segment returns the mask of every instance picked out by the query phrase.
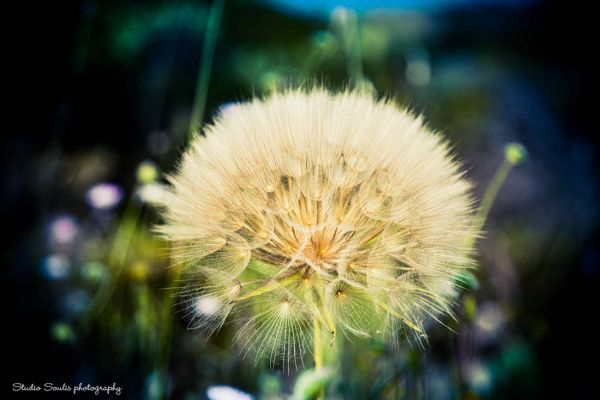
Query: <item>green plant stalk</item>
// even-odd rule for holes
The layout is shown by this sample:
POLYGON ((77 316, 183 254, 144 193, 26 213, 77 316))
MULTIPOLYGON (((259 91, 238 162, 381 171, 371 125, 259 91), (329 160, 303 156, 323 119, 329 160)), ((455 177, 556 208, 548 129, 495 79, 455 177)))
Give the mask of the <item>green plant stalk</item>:
MULTIPOLYGON (((203 120, 206 107, 206 102, 215 48, 224 7, 225 0, 215 0, 211 8, 205 34, 201 63, 199 69, 188 135, 188 140, 191 140, 195 134, 199 133, 203 120)), ((171 292, 165 299, 163 306, 160 329, 161 333, 160 338, 160 344, 161 350, 157 362, 159 370, 166 374, 171 351, 171 338, 173 334, 173 316, 172 309, 176 296, 171 292)), ((170 288, 174 288, 175 283, 179 280, 181 269, 180 265, 175 265, 169 278, 170 288)))
POLYGON ((113 274, 106 280, 102 284, 91 301, 83 321, 86 326, 92 321, 100 317, 114 292, 126 261, 130 245, 138 225, 143 208, 136 206, 132 195, 118 224, 113 243, 108 258, 108 264, 114 268, 113 274))
POLYGON ((485 224, 487 218, 499 191, 503 185, 513 167, 522 163, 527 159, 527 150, 520 143, 514 142, 507 144, 504 148, 504 159, 496 171, 485 192, 480 204, 476 218, 474 229, 475 234, 465 238, 465 245, 470 247, 474 245, 476 240, 485 224))
POLYGON ((486 221, 492 206, 500 189, 514 166, 514 163, 505 158, 497 170, 490 183, 488 186, 480 204, 477 219, 478 226, 476 231, 480 231, 483 227, 486 221))
MULTIPOLYGON (((170 358, 171 350, 171 344, 170 344, 173 331, 173 310, 172 310, 176 296, 173 294, 166 296, 161 312, 160 321, 160 332, 159 343, 160 349, 157 362, 158 366, 158 370, 165 374, 168 369, 168 362, 170 358)), ((180 273, 180 266, 176 264, 170 272, 169 282, 175 283, 179 279, 180 273)))
POLYGON ((341 16, 337 22, 339 35, 342 45, 348 71, 348 77, 351 83, 357 87, 364 83, 364 79, 362 61, 362 55, 357 17, 356 13, 352 10, 343 10, 343 16, 341 16))
POLYGON ((199 133, 203 120, 206 106, 206 102, 216 43, 224 6, 225 0, 215 0, 210 10, 204 41, 203 47, 201 64, 200 64, 195 92, 195 96, 190 120, 188 137, 191 139, 193 135, 199 133))
POLYGON ((320 370, 323 366, 323 355, 322 351, 321 328, 321 323, 317 318, 313 318, 313 329, 314 339, 313 337, 314 356, 315 370, 320 370))
POLYGON ((331 316, 326 306, 325 296, 323 287, 319 288, 321 289, 317 289, 318 301, 322 304, 322 308, 324 312, 325 323, 324 326, 326 326, 329 331, 331 338, 330 346, 332 346, 335 340, 336 336, 336 330, 335 325, 331 316))
MULTIPOLYGON (((319 320, 315 317, 313 317, 313 351, 314 357, 315 371, 322 369, 323 365, 323 353, 321 333, 321 324, 319 320)), ((324 399, 324 387, 321 387, 317 396, 317 399, 321 400, 324 399)))

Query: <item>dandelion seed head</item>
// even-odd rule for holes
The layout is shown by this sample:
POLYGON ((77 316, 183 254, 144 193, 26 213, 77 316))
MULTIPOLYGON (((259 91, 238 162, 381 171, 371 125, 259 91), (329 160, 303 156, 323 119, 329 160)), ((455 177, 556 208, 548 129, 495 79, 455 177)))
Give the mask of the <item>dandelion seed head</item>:
POLYGON ((197 318, 194 325, 213 334, 228 318, 240 324, 236 338, 246 350, 254 349, 258 355, 290 365, 299 363, 311 340, 313 320, 324 326, 323 332, 365 337, 382 335, 391 340, 424 336, 423 321, 450 313, 457 276, 472 266, 472 238, 477 235, 470 185, 443 138, 426 127, 421 119, 388 100, 376 100, 372 95, 354 91, 336 94, 319 90, 287 91, 226 108, 203 133, 195 138, 183 156, 177 171, 169 177, 170 186, 161 197, 164 222, 158 229, 173 245, 174 260, 185 267, 184 296, 194 299, 212 296, 220 302, 213 315, 197 318))

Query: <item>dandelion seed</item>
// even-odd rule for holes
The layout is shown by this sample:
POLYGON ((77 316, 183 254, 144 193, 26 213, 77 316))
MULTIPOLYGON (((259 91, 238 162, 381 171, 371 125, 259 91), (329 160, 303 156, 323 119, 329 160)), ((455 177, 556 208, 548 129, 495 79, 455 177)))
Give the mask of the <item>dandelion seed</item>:
POLYGON ((425 126, 422 120, 387 100, 378 101, 368 94, 357 91, 333 94, 323 90, 278 92, 267 98, 227 107, 202 136, 195 137, 160 200, 165 221, 158 229, 173 245, 174 260, 184 266, 182 296, 195 311, 191 325, 213 334, 228 320, 239 324, 236 340, 249 352, 269 358, 272 365, 282 363, 284 368, 297 367, 313 341, 321 343, 320 335, 329 335, 332 341, 338 334, 363 337, 382 336, 395 342, 407 338, 424 339, 423 322, 450 313, 460 275, 472 266, 472 244, 477 231, 470 185, 442 137, 425 126))

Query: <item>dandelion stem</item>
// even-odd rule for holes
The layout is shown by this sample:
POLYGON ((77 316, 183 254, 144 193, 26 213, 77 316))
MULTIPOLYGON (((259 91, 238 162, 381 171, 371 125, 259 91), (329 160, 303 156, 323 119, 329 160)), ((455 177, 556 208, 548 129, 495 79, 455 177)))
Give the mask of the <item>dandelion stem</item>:
POLYGON ((486 221, 490 211, 499 191, 513 167, 514 163, 505 158, 493 177, 482 199, 478 213, 477 220, 478 226, 476 232, 480 231, 483 227, 486 221))
POLYGON ((206 102, 212 67, 215 47, 224 6, 225 0, 215 0, 211 8, 206 29, 204 40, 201 63, 199 68, 194 100, 189 127, 189 137, 199 132, 203 121, 206 106, 206 102))
POLYGON ((332 318, 330 313, 325 305, 325 296, 323 292, 322 287, 321 290, 317 290, 317 291, 320 303, 324 306, 322 308, 325 319, 325 325, 329 330, 330 335, 331 333, 331 341, 330 346, 332 346, 336 336, 336 332, 335 325, 332 318))
MULTIPOLYGON (((499 191, 503 185, 513 167, 522 163, 527 159, 527 149, 518 143, 510 143, 505 146, 504 151, 505 158, 496 171, 485 192, 480 204, 477 217, 475 223, 477 223, 475 232, 480 232, 486 222, 487 218, 499 191)), ((467 239, 467 246, 473 246, 477 236, 473 235, 467 239)))
POLYGON ((314 338, 314 355, 315 369, 317 370, 321 369, 323 365, 322 354, 321 331, 320 320, 319 322, 317 318, 313 318, 314 338))
MULTIPOLYGON (((320 370, 323 366, 323 359, 321 331, 320 321, 315 317, 313 317, 313 350, 315 367, 315 371, 320 370)), ((317 399, 320 400, 324 399, 324 387, 321 387, 317 396, 317 399)))

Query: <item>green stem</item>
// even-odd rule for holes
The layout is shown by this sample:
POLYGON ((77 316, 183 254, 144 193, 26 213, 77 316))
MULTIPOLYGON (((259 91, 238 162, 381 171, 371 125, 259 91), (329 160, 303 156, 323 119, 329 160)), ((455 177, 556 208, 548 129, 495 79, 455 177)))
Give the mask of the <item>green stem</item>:
POLYGON ((168 370, 168 365, 171 353, 171 340, 173 333, 173 307, 176 297, 176 293, 171 293, 177 289, 172 285, 178 281, 181 273, 181 270, 179 266, 173 266, 170 273, 169 282, 171 282, 170 289, 165 297, 161 312, 160 332, 159 347, 160 349, 158 357, 158 370, 164 373, 168 370))
POLYGON ((100 317, 106 306, 112 297, 117 285, 128 255, 130 245, 137 228, 141 215, 142 208, 136 205, 132 195, 121 218, 118 225, 108 258, 108 265, 113 268, 113 274, 104 281, 94 296, 84 317, 83 322, 86 326, 92 321, 100 317))
POLYGON ((483 227, 499 191, 506 179, 515 164, 507 159, 505 158, 492 179, 481 201, 477 219, 479 225, 476 231, 479 232, 483 227))
POLYGON ((206 102, 212 67, 215 47, 224 6, 225 0, 215 0, 211 8, 209 16, 204 40, 201 63, 199 69, 194 101, 189 126, 189 135, 190 139, 195 134, 199 133, 203 120, 206 106, 206 102))
POLYGON ((321 330, 321 323, 317 318, 313 318, 313 329, 314 335, 313 340, 314 354, 315 370, 321 369, 323 365, 323 360, 321 330))
MULTIPOLYGON (((204 39, 202 58, 198 73, 195 95, 189 127, 188 140, 192 139, 193 135, 199 133, 204 117, 206 106, 206 102, 216 43, 220 24, 223 12, 225 0, 215 0, 211 8, 204 39)), ((165 298, 162 311, 161 324, 160 347, 161 349, 158 362, 158 368, 162 371, 167 371, 171 352, 171 340, 173 333, 173 314, 172 309, 176 296, 171 292, 176 290, 175 285, 181 274, 181 268, 178 266, 174 266, 169 279, 171 289, 165 298)))
POLYGON ((498 193, 513 167, 522 163, 527 159, 527 151, 525 147, 519 143, 514 142, 507 144, 504 148, 504 160, 496 171, 482 198, 476 219, 475 234, 465 239, 466 246, 473 246, 481 230, 484 226, 492 206, 496 198, 498 193))
POLYGON ((335 20, 344 52, 350 82, 356 87, 361 86, 365 81, 363 73, 362 58, 362 54, 360 42, 360 37, 358 25, 358 19, 355 11, 343 8, 341 8, 334 13, 335 20))
MULTIPOLYGON (((314 357, 315 371, 319 371, 323 366, 323 354, 321 328, 321 323, 317 318, 313 317, 313 351, 314 357)), ((317 396, 317 399, 321 400, 324 399, 324 387, 321 387, 317 396)))

